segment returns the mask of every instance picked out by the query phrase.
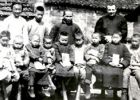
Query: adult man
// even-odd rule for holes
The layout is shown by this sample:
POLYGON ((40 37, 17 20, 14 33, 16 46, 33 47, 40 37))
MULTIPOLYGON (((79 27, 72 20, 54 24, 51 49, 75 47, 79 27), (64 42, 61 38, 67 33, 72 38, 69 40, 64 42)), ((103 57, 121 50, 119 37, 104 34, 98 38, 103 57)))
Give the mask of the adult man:
POLYGON ((21 2, 13 2, 11 7, 12 11, 12 14, 6 18, 4 20, 3 30, 8 30, 10 32, 11 36, 10 44, 11 43, 12 45, 14 38, 18 35, 24 35, 24 39, 26 39, 27 35, 26 37, 23 31, 26 24, 26 20, 22 17, 21 17, 20 13, 21 15, 23 7, 21 2))
POLYGON ((127 33, 127 23, 124 17, 121 16, 116 14, 117 10, 115 5, 113 4, 109 4, 111 5, 107 5, 107 12, 108 14, 100 18, 97 22, 95 26, 95 32, 99 32, 103 37, 102 41, 103 43, 110 42, 111 40, 110 36, 114 33, 119 32, 123 33, 122 34, 122 42, 125 42, 126 41, 127 33))
POLYGON ((82 34, 81 30, 77 24, 73 23, 72 19, 73 17, 73 13, 70 11, 64 11, 63 16, 62 22, 53 26, 50 33, 51 38, 52 36, 53 42, 59 41, 58 40, 59 33, 64 32, 64 31, 68 33, 69 33, 68 39, 69 38, 68 40, 70 44, 73 44, 74 42, 74 34, 78 33, 82 34))
POLYGON ((36 8, 35 6, 35 18, 31 20, 27 23, 26 32, 26 34, 30 35, 29 36, 29 40, 30 38, 33 34, 39 34, 41 42, 42 45, 44 36, 48 35, 48 30, 45 24, 42 19, 45 11, 44 7, 40 5, 39 4, 36 8))

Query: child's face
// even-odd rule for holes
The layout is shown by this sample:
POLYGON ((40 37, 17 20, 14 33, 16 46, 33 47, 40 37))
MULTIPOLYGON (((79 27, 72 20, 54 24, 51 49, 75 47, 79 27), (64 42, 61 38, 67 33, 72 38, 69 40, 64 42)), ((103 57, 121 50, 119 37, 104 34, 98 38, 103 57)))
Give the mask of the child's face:
POLYGON ((140 42, 139 38, 132 38, 132 42, 131 43, 132 47, 138 47, 140 42))
POLYGON ((79 46, 83 44, 84 41, 82 37, 78 38, 75 38, 75 44, 79 46))
POLYGON ((35 35, 34 35, 31 40, 31 42, 32 46, 36 47, 40 45, 40 40, 39 36, 35 35))
POLYGON ((47 48, 51 48, 52 46, 52 40, 50 39, 45 39, 44 42, 44 47, 47 48))
POLYGON ((15 48, 20 49, 23 47, 23 41, 21 40, 15 40, 13 45, 14 45, 15 48))
POLYGON ((62 44, 66 45, 68 42, 68 36, 64 36, 60 35, 59 42, 62 44))
POLYGON ((118 34, 114 34, 112 37, 112 42, 115 43, 119 43, 121 40, 121 36, 118 34))
POLYGON ((2 37, 0 40, 1 40, 1 44, 4 46, 7 46, 9 43, 9 38, 7 37, 2 37))
POLYGON ((100 38, 99 34, 94 34, 93 33, 92 38, 91 40, 93 44, 98 44, 100 40, 100 38))

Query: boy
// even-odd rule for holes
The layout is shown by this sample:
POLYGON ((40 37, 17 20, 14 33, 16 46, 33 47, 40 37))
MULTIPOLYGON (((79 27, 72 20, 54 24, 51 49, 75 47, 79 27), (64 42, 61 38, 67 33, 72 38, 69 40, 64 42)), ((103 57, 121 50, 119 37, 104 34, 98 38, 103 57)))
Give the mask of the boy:
POLYGON ((0 68, 3 73, 3 71, 7 72, 4 74, 8 76, 6 78, 5 76, 6 82, 11 82, 9 81, 14 82, 18 81, 19 77, 19 75, 15 66, 14 61, 14 55, 15 57, 14 52, 12 48, 9 44, 10 36, 10 32, 8 31, 2 31, 0 35, 0 52, 1 56, 0 57, 0 65, 1 63, 0 68))
MULTIPOLYGON (((128 47, 129 52, 131 53, 131 57, 130 66, 125 69, 124 68, 123 79, 123 85, 125 89, 128 89, 128 86, 129 78, 131 74, 134 75, 138 83, 138 84, 140 88, 140 35, 138 34, 134 34, 131 41, 131 45, 129 46, 128 47)), ((123 91, 127 94, 123 94, 123 98, 126 98, 128 95, 128 91, 123 91)), ((124 99, 122 100, 126 100, 128 99, 124 99)))
POLYGON ((43 40, 43 45, 45 54, 44 55, 43 60, 47 66, 47 68, 48 68, 53 71, 53 69, 55 69, 53 64, 54 64, 56 58, 55 55, 55 50, 53 46, 51 37, 49 36, 45 36, 43 40))
POLYGON ((75 40, 74 38, 75 44, 71 46, 74 52, 75 61, 74 68, 74 72, 76 77, 81 77, 79 78, 83 80, 84 78, 85 80, 85 73, 86 75, 85 68, 86 66, 85 65, 86 63, 84 58, 84 54, 86 47, 86 45, 84 43, 84 39, 83 35, 79 33, 80 34, 75 34, 75 40))
POLYGON ((45 22, 41 19, 43 19, 43 17, 45 10, 43 6, 39 6, 35 7, 35 13, 34 11, 35 15, 34 19, 30 20, 27 24, 26 30, 25 31, 26 33, 24 34, 29 35, 29 37, 33 35, 34 34, 38 34, 40 37, 41 44, 43 44, 43 37, 47 35, 48 35, 48 29, 46 24, 45 26, 45 22))
POLYGON ((29 75, 28 70, 29 58, 28 53, 24 46, 23 39, 24 38, 20 35, 17 35, 14 40, 13 43, 13 48, 15 56, 14 58, 14 62, 17 69, 20 75, 20 80, 18 82, 14 82, 12 85, 12 90, 10 95, 10 99, 13 100, 17 100, 17 95, 19 91, 18 92, 19 84, 21 84, 23 86, 27 86, 27 83, 29 75))
POLYGON ((56 75, 64 76, 68 75, 67 76, 71 75, 70 76, 74 73, 69 73, 70 70, 71 72, 71 69, 74 64, 74 53, 71 47, 68 43, 68 33, 66 32, 61 32, 59 36, 59 42, 55 43, 56 55, 56 75))
MULTIPOLYGON (((43 77, 47 71, 46 65, 45 67, 43 60, 43 56, 42 55, 44 51, 42 50, 44 50, 42 46, 40 44, 40 36, 37 34, 33 34, 30 39, 30 45, 29 43, 26 47, 29 54, 30 61, 29 66, 29 76, 30 78, 28 86, 29 84, 29 95, 33 98, 35 97, 34 90, 34 86, 37 84, 41 84, 42 83, 41 81, 43 77), (37 80, 37 83, 36 82, 37 80)), ((48 80, 46 80, 45 85, 49 85, 48 80)))
MULTIPOLYGON (((104 51, 104 46, 103 44, 99 44, 99 43, 101 39, 101 37, 99 33, 93 33, 92 36, 91 44, 89 45, 85 51, 85 53, 84 57, 86 61, 86 78, 85 82, 86 90, 85 97, 86 99, 90 99, 90 94, 91 96, 90 90, 90 86, 92 74, 92 73, 96 74, 94 73, 100 73, 101 71, 100 66, 97 65, 100 63, 100 62, 102 58, 104 51)), ((98 76, 97 80, 99 78, 98 76)))
MULTIPOLYGON (((106 43, 104 55, 102 61, 103 59, 103 61, 106 66, 102 68, 103 73, 103 77, 104 87, 121 88, 123 88, 122 84, 123 74, 123 69, 129 66, 130 62, 130 54, 127 48, 124 44, 120 43, 120 42, 122 38, 122 33, 118 32, 119 33, 114 33, 112 36, 112 42, 107 44, 106 43)), ((115 92, 114 94, 115 98, 117 96, 115 92)), ((124 88, 123 91, 125 90, 124 88)), ((116 92, 118 91, 113 91, 116 92)), ((122 93, 123 95, 123 92, 122 93)))
MULTIPOLYGON (((44 50, 43 57, 43 61, 45 65, 48 70, 49 74, 48 72, 47 76, 49 80, 50 78, 49 82, 50 80, 50 84, 48 88, 47 89, 43 88, 44 93, 46 91, 49 95, 46 96, 51 96, 54 92, 56 89, 55 85, 53 84, 52 79, 53 75, 51 75, 55 73, 55 66, 54 65, 56 57, 55 56, 55 50, 52 43, 52 38, 51 40, 50 36, 45 36, 43 39, 43 46, 44 50)), ((43 82, 47 82, 45 80, 42 82, 42 84, 46 84, 44 83, 43 82)))
POLYGON ((3 91, 4 91, 5 99, 5 100, 9 99, 7 97, 6 91, 5 88, 6 90, 6 85, 10 83, 10 82, 14 82, 18 81, 20 76, 19 75, 19 74, 15 66, 14 61, 14 56, 15 56, 14 54, 14 50, 13 50, 11 45, 9 45, 10 36, 10 32, 8 31, 2 31, 0 35, 0 56, 1 54, 0 59, 0 72, 1 76, 0 74, 1 77, 0 82, 1 80, 3 84, 4 81, 3 87, 5 87, 3 91))

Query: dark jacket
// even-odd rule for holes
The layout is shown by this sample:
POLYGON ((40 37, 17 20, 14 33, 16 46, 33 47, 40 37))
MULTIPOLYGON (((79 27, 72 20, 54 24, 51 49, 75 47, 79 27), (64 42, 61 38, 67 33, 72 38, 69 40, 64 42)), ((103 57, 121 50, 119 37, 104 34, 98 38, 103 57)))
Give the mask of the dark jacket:
POLYGON ((39 61, 39 58, 43 58, 44 50, 45 49, 41 46, 40 46, 36 48, 32 47, 31 44, 27 44, 29 45, 26 45, 26 48, 28 52, 30 60, 30 65, 28 66, 33 67, 35 66, 33 65, 35 61, 39 61))
POLYGON ((123 17, 119 15, 115 15, 114 17, 110 17, 109 15, 104 15, 106 16, 101 17, 97 22, 95 26, 95 32, 99 32, 102 36, 102 37, 106 35, 112 35, 113 33, 120 32, 122 33, 122 42, 125 42, 127 35, 127 23, 124 17, 123 17))
POLYGON ((83 34, 81 30, 77 24, 73 23, 67 24, 65 20, 63 18, 62 23, 57 24, 53 26, 50 32, 50 36, 52 37, 53 41, 54 42, 58 42, 58 37, 60 32, 61 33, 63 31, 70 33, 69 34, 69 42, 67 43, 72 44, 74 43, 74 36, 75 38, 74 34, 79 33, 83 34))
POLYGON ((70 60, 70 62, 74 64, 74 53, 72 48, 71 45, 67 44, 69 45, 63 45, 58 42, 57 43, 56 42, 54 46, 56 51, 55 50, 56 56, 56 60, 59 64, 60 61, 62 61, 62 53, 66 53, 69 54, 70 60))
POLYGON ((124 67, 124 68, 129 66, 130 62, 131 55, 130 54, 127 48, 124 44, 118 43, 120 44, 107 43, 109 44, 106 44, 104 53, 103 58, 104 59, 102 59, 105 64, 109 65, 109 62, 112 62, 112 58, 110 58, 114 55, 112 54, 119 54, 121 61, 120 62, 124 67))

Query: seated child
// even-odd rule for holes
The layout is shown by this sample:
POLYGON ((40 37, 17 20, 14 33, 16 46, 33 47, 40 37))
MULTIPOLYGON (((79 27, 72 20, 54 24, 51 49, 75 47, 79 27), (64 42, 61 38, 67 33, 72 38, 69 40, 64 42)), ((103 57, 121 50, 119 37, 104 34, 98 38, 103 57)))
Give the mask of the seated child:
POLYGON ((30 44, 26 45, 27 50, 29 55, 30 60, 29 67, 29 79, 30 77, 29 82, 29 92, 28 90, 30 97, 34 98, 35 97, 34 88, 35 85, 47 86, 49 86, 49 82, 46 74, 48 74, 47 71, 47 69, 45 65, 44 66, 43 58, 43 54, 44 50, 43 52, 44 48, 40 45, 40 36, 37 34, 35 34, 31 36, 30 39, 30 44))
MULTIPOLYGON (((119 33, 114 33, 112 36, 112 42, 105 45, 105 49, 103 59, 102 59, 105 65, 107 65, 102 68, 103 74, 103 79, 104 87, 121 88, 123 88, 122 84, 123 76, 123 69, 129 66, 130 62, 130 54, 127 48, 124 44, 120 43, 122 37, 122 33, 118 32, 119 33)), ((115 98, 117 96, 116 93, 118 91, 114 91, 115 93, 114 92, 115 96, 114 94, 115 98)))
POLYGON ((72 47, 71 49, 71 45, 68 44, 68 33, 66 32, 61 32, 59 36, 59 42, 55 43, 54 47, 55 45, 56 55, 56 75, 66 77, 70 76, 74 76, 74 74, 72 70, 72 68, 74 64, 74 53, 72 47))
POLYGON ((20 76, 20 78, 18 82, 14 82, 12 85, 12 90, 10 96, 10 100, 17 100, 18 90, 20 84, 23 86, 21 87, 25 86, 23 87, 27 86, 27 84, 29 77, 28 69, 29 59, 28 53, 25 47, 24 46, 23 41, 23 37, 19 35, 17 35, 14 40, 13 43, 13 48, 15 56, 14 58, 14 62, 18 72, 19 72, 20 76))
POLYGON ((99 44, 99 43, 101 39, 101 37, 99 33, 93 33, 91 39, 92 37, 91 42, 91 44, 89 45, 85 51, 84 57, 86 62, 86 73, 85 88, 86 86, 85 97, 86 99, 90 99, 91 94, 90 91, 90 86, 92 74, 93 72, 95 75, 96 71, 101 71, 100 66, 97 65, 100 63, 100 62, 102 58, 104 51, 104 46, 103 44, 99 44))
POLYGON ((6 31, 2 31, 0 35, 0 56, 1 54, 0 59, 0 70, 1 76, 0 74, 1 78, 1 81, 6 81, 4 82, 9 83, 11 80, 11 82, 15 82, 18 81, 19 77, 19 73, 18 73, 14 63, 14 52, 11 45, 9 45, 10 36, 10 32, 6 31))
POLYGON ((87 46, 84 44, 84 38, 82 34, 75 34, 75 40, 74 38, 75 44, 72 45, 72 48, 74 52, 75 62, 74 66, 73 69, 74 67, 74 72, 76 77, 81 79, 81 81, 85 79, 86 75, 86 74, 85 70, 86 64, 84 57, 84 53, 87 46))
POLYGON ((45 36, 43 39, 44 54, 43 55, 43 61, 45 65, 48 70, 49 73, 48 76, 50 79, 50 84, 49 89, 48 87, 46 91, 45 89, 43 90, 47 92, 48 91, 50 91, 50 94, 48 93, 50 95, 52 95, 56 89, 56 88, 52 81, 53 74, 55 74, 55 66, 54 65, 56 57, 55 56, 55 50, 52 43, 52 38, 51 40, 50 36, 45 36))
MULTIPOLYGON (((138 34, 134 34, 131 41, 131 45, 128 46, 128 49, 131 54, 131 57, 130 66, 125 69, 124 68, 124 72, 123 75, 124 73, 123 78, 123 88, 125 88, 127 90, 128 88, 129 79, 130 75, 134 75, 138 83, 138 84, 140 88, 140 35, 138 34)), ((127 93, 123 95, 126 96, 124 98, 129 95, 128 94, 127 92, 129 91, 123 91, 124 92, 125 92, 127 93)), ((125 100, 127 99, 122 99, 125 100)))
POLYGON ((46 66, 47 64, 47 68, 51 71, 53 71, 51 72, 55 71, 55 66, 53 65, 55 62, 56 57, 55 56, 55 50, 53 46, 51 37, 50 36, 46 36, 45 38, 44 36, 43 42, 44 52, 45 52, 43 60, 45 63, 46 66))

